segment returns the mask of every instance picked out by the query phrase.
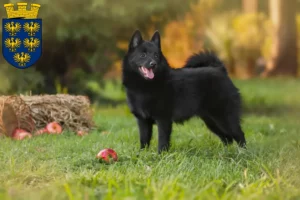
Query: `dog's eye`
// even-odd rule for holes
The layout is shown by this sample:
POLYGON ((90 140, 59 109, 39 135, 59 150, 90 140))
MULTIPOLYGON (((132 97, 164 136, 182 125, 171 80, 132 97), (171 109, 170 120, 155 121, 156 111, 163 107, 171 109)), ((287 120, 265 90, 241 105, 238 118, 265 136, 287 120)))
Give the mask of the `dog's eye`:
POLYGON ((155 54, 154 57, 157 58, 158 58, 158 54, 155 54))
POLYGON ((147 54, 144 53, 140 54, 141 59, 142 58, 145 58, 147 56, 145 55, 147 54))

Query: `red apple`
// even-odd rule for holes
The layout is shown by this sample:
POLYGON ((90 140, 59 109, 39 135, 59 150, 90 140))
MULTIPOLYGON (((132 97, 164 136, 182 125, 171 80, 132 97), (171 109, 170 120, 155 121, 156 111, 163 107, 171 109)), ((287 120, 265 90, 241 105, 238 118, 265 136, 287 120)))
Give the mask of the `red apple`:
POLYGON ((32 136, 30 133, 22 129, 17 129, 13 132, 12 137, 13 139, 18 140, 22 140, 26 138, 31 138, 32 136))
POLYGON ((48 133, 48 130, 46 128, 42 128, 42 129, 37 130, 34 135, 41 135, 45 133, 48 133))
POLYGON ((84 131, 80 130, 78 131, 77 132, 78 137, 79 136, 83 136, 88 135, 88 133, 84 131))
POLYGON ((48 124, 47 123, 46 130, 47 130, 49 134, 61 134, 62 132, 62 127, 56 122, 52 122, 48 124))
POLYGON ((104 149, 99 152, 96 157, 97 159, 105 161, 106 163, 110 163, 118 160, 118 158, 117 154, 113 149, 107 148, 108 149, 104 149))
POLYGON ((20 132, 28 132, 20 128, 17 128, 13 131, 12 136, 15 136, 13 135, 18 134, 20 132))

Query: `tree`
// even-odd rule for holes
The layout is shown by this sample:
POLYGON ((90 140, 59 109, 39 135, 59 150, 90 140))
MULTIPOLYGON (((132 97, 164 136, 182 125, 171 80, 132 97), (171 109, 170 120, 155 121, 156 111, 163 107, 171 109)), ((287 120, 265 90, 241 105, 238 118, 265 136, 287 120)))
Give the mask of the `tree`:
POLYGON ((256 0, 243 0, 243 11, 246 13, 256 13, 258 9, 258 1, 256 0))
MULTIPOLYGON (((62 0, 43 0, 39 1, 25 0, 28 4, 33 3, 42 4, 39 13, 39 17, 43 19, 43 53, 41 58, 33 68, 42 74, 45 79, 45 83, 38 88, 32 88, 34 93, 56 93, 55 85, 57 80, 63 86, 67 87, 70 93, 86 93, 84 86, 87 80, 96 79, 98 83, 109 69, 116 60, 120 60, 124 54, 124 50, 119 48, 117 44, 120 40, 127 43, 135 29, 139 29, 147 36, 149 29, 157 29, 161 30, 170 20, 173 20, 184 14, 189 8, 191 2, 196 0, 188 0, 184 3, 180 0, 155 0, 151 1, 129 0, 62 0), (89 77, 82 77, 84 72, 89 77)), ((0 0, 0 5, 8 2, 4 0, 0 0)), ((8 68, 11 73, 14 74, 14 68, 8 68)), ((17 0, 12 0, 11 3, 17 3, 17 0)), ((0 16, 6 17, 3 11, 0 16)), ((14 82, 13 85, 17 86, 19 82, 14 82)))
MULTIPOLYGON (((258 9, 258 4, 257 0, 243 0, 243 12, 246 14, 256 14, 258 9)), ((253 56, 248 56, 247 60, 246 58, 246 63, 247 75, 250 77, 254 76, 255 72, 255 62, 256 56, 252 57, 253 56)))
POLYGON ((265 72, 263 74, 264 77, 269 76, 297 76, 297 48, 296 17, 296 0, 288 0, 290 1, 282 0, 269 0, 269 5, 270 15, 273 25, 274 30, 272 47, 271 52, 271 59, 267 65, 265 72))

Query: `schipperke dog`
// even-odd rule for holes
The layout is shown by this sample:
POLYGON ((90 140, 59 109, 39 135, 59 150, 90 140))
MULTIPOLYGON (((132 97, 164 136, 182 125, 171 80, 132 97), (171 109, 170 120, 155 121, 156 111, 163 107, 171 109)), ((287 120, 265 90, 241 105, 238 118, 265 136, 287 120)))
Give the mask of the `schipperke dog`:
POLYGON ((143 40, 140 30, 136 30, 131 38, 127 52, 123 60, 122 73, 122 83, 125 88, 129 107, 132 113, 136 117, 139 130, 141 150, 150 145, 152 134, 152 128, 155 123, 158 127, 158 152, 160 153, 164 150, 168 150, 170 145, 170 138, 172 130, 172 123, 182 123, 190 118, 195 116, 201 118, 209 129, 219 137, 225 145, 230 144, 235 140, 240 147, 246 147, 246 140, 240 124, 241 108, 241 98, 238 90, 229 77, 223 64, 217 56, 210 52, 204 52, 193 55, 189 58, 183 68, 176 69, 172 69, 169 65, 161 50, 160 34, 157 30, 149 41, 143 40))

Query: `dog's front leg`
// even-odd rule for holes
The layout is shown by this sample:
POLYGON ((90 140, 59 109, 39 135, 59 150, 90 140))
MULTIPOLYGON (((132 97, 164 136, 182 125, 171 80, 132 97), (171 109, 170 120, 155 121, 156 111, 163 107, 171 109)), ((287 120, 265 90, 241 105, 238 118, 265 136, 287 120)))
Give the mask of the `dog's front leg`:
POLYGON ((137 118, 138 125, 139 129, 140 139, 140 148, 142 149, 149 146, 152 137, 152 133, 153 121, 148 119, 145 119, 137 118))
POLYGON ((159 119, 158 121, 157 119, 158 133, 158 153, 161 153, 163 151, 168 151, 170 146, 170 138, 172 130, 172 121, 164 119, 159 119))

